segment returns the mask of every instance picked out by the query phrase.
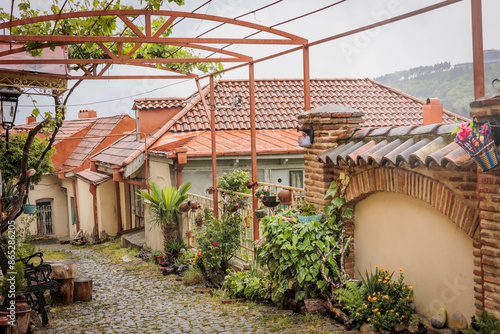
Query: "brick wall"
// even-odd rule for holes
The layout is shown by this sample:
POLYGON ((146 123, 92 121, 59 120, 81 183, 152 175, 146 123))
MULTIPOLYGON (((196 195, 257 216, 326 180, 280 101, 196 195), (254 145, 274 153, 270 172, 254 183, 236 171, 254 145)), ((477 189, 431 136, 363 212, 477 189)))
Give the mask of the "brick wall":
MULTIPOLYGON (((462 169, 420 166, 413 169, 407 167, 339 166, 319 162, 316 157, 325 151, 336 147, 339 140, 348 138, 352 132, 362 121, 362 113, 355 110, 338 109, 330 105, 314 109, 299 116, 299 123, 303 129, 313 127, 315 134, 314 144, 305 149, 305 179, 306 199, 319 207, 329 204, 323 198, 332 180, 337 178, 340 173, 348 173, 352 178, 346 194, 347 204, 355 208, 357 202, 378 191, 390 191, 412 196, 430 204, 446 216, 473 239, 475 295, 475 304, 478 315, 483 308, 500 316, 500 169, 487 172, 478 172, 475 165, 462 169)), ((500 125, 500 99, 497 105, 481 106, 480 114, 489 117, 490 121, 494 115, 498 115, 500 125)), ((352 252, 345 266, 350 276, 354 274, 355 241, 353 237, 352 252)), ((354 237, 354 219, 346 221, 346 231, 354 237)))
MULTIPOLYGON (((477 280, 475 290, 477 296, 484 299, 484 308, 488 311, 492 312, 500 319, 500 207, 500 166, 491 171, 478 173, 478 181, 479 207, 480 211, 479 234, 474 240, 476 261, 475 259, 475 271, 483 278, 477 280)), ((471 103, 471 116, 477 117, 479 121, 488 121, 492 124, 500 124, 500 96, 493 96, 480 99, 471 103)), ((498 148, 498 144, 500 137, 500 128, 494 128, 495 138, 498 148)), ((476 305, 480 309, 483 305, 478 302, 476 305)))

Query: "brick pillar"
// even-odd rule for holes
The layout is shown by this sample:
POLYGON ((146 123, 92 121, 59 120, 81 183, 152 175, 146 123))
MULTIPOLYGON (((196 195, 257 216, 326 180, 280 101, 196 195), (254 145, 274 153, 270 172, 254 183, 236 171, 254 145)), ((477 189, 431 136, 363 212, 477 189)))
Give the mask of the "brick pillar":
POLYGON ((330 104, 315 108, 310 110, 299 115, 298 120, 301 129, 307 129, 312 127, 314 131, 314 140, 313 144, 305 148, 304 152, 305 166, 305 177, 304 181, 306 193, 306 201, 313 203, 319 208, 329 204, 329 201, 323 199, 326 192, 333 178, 333 168, 332 164, 325 164, 318 161, 317 156, 327 150, 336 147, 337 139, 346 138, 351 134, 353 129, 358 127, 362 120, 363 113, 357 110, 334 104, 330 104))
MULTIPOLYGON (((497 167, 488 172, 483 172, 478 167, 478 191, 480 215, 479 229, 474 238, 475 274, 475 289, 477 313, 479 314, 482 308, 494 314, 498 318, 500 318, 500 202, 500 167, 497 167)), ((485 120, 489 121, 492 125, 500 124, 500 96, 492 96, 479 99, 471 103, 471 116, 476 118, 480 121, 485 120)), ((500 134, 500 128, 493 128, 497 145, 497 153, 500 134)))
MULTIPOLYGON (((339 175, 339 171, 335 172, 332 164, 326 164, 318 161, 317 156, 327 150, 338 146, 337 141, 343 138, 347 139, 363 120, 363 113, 357 110, 334 104, 329 104, 308 111, 299 115, 298 121, 301 129, 307 129, 312 126, 314 133, 314 140, 313 144, 305 148, 304 152, 305 166, 305 179, 306 201, 314 203, 317 208, 330 204, 330 200, 323 200, 326 193, 335 175, 339 175)), ((351 240, 351 254, 346 260, 345 266, 348 274, 354 278, 354 237, 351 240)), ((346 221, 346 232, 353 237, 354 235, 354 219, 346 221)))

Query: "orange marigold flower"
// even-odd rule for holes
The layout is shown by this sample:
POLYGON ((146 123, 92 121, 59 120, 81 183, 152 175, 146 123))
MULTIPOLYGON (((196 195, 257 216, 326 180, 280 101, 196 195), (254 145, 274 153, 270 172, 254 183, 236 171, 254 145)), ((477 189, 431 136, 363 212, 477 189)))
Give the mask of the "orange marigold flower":
POLYGON ((374 267, 376 268, 380 267, 378 266, 378 265, 374 267))
POLYGON ((378 311, 378 308, 377 308, 373 310, 374 313, 378 311))
POLYGON ((394 313, 394 311, 395 310, 391 309, 391 313, 394 313))
POLYGON ((361 314, 357 313, 356 312, 356 316, 359 316, 361 314))
POLYGON ((387 280, 389 280, 391 278, 387 276, 387 277, 384 278, 387 280))
POLYGON ((377 292, 378 295, 380 295, 380 292, 377 292))
POLYGON ((400 268, 399 267, 399 271, 402 271, 404 269, 400 268))
POLYGON ((410 284, 409 289, 413 289, 413 285, 412 287, 410 284))
POLYGON ((377 312, 377 315, 380 315, 380 312, 377 312))
POLYGON ((378 279, 378 282, 381 282, 382 280, 383 279, 378 279))
POLYGON ((405 318, 404 314, 402 317, 403 318, 405 318))
POLYGON ((373 299, 371 300, 376 301, 377 299, 377 297, 373 297, 373 299))

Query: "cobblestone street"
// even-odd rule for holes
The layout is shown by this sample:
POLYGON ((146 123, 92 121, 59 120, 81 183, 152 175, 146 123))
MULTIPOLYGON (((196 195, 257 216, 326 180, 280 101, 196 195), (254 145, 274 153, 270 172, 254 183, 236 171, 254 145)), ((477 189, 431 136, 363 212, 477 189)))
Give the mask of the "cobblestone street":
MULTIPOLYGON (((148 276, 142 271, 134 271, 134 264, 117 264, 91 248, 83 248, 63 247, 78 258, 79 277, 93 278, 93 301, 85 303, 75 303, 75 305, 52 307, 49 317, 50 323, 48 327, 40 329, 39 333, 159 333, 267 333, 271 332, 284 333, 342 333, 342 328, 329 318, 315 318, 312 326, 306 326, 302 323, 293 328, 288 325, 298 316, 290 315, 278 315, 275 308, 252 303, 247 303, 224 305, 208 294, 194 293, 194 287, 186 287, 173 276, 166 277, 150 271, 148 276), (289 323, 284 329, 276 320, 281 318, 281 322, 289 323)), ((53 249, 63 248, 59 246, 53 249)))

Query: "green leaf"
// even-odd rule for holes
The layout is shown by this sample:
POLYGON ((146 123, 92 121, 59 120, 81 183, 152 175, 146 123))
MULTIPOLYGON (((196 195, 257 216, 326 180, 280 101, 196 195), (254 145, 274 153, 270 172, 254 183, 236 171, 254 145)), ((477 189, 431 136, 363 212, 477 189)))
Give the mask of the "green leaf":
POLYGON ((349 208, 348 208, 344 210, 341 215, 342 218, 351 219, 353 218, 353 210, 349 208))
POLYGON ((306 296, 306 292, 302 290, 300 291, 299 291, 298 295, 298 299, 299 301, 303 300, 306 296))
POLYGON ((345 199, 341 197, 337 197, 332 200, 332 205, 336 206, 337 208, 341 208, 344 203, 345 203, 345 199))

